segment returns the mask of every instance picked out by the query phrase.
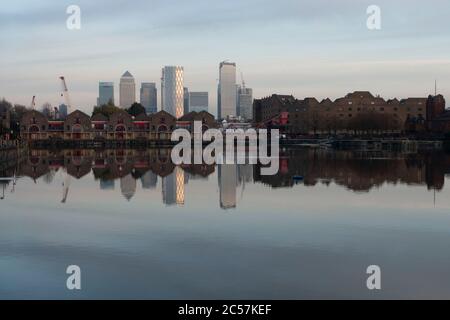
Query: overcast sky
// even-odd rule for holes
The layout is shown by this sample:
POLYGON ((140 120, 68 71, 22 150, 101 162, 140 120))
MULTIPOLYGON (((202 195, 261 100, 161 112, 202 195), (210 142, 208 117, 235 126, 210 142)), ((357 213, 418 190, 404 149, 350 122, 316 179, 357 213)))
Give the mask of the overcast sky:
POLYGON ((119 77, 128 69, 137 80, 137 98, 140 82, 156 82, 159 90, 162 65, 180 65, 185 67, 185 85, 192 91, 209 91, 211 111, 216 113, 216 90, 219 62, 228 59, 237 63, 239 80, 242 71, 248 87, 252 87, 256 98, 273 93, 292 94, 299 98, 310 96, 336 98, 354 90, 367 90, 385 97, 425 96, 434 92, 434 79, 438 80, 438 90, 450 100, 450 0, 421 1, 417 0, 328 0, 156 0, 36 1, 13 0, 0 3, 0 95, 15 103, 30 105, 32 95, 36 95, 38 107, 46 101, 56 105, 61 102, 58 75, 66 76, 73 104, 90 113, 98 95, 98 81, 114 81, 117 101, 119 77), (71 31, 66 28, 66 8, 73 3, 81 7, 81 30, 71 31), (368 30, 366 8, 372 4, 380 5, 382 16, 382 29, 378 31, 368 30))

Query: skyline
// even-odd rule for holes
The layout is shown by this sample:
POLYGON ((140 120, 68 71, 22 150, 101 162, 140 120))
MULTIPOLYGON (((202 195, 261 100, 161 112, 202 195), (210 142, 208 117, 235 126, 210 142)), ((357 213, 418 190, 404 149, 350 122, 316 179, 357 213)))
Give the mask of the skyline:
POLYGON ((77 31, 66 30, 68 0, 55 5, 49 1, 37 3, 19 1, 2 5, 0 9, 0 42, 9 44, 2 49, 0 84, 0 96, 15 103, 29 105, 32 96, 37 95, 37 107, 48 101, 53 105, 61 103, 58 76, 62 75, 66 77, 74 106, 89 113, 96 101, 99 81, 111 81, 118 85, 121 73, 128 69, 135 77, 136 83, 159 81, 161 67, 165 65, 182 65, 185 70, 185 86, 192 91, 209 91, 210 112, 216 115, 218 67, 219 62, 228 59, 237 63, 237 84, 242 72, 256 99, 273 93, 288 94, 301 97, 311 96, 334 99, 354 90, 367 90, 388 98, 418 96, 424 97, 434 92, 434 80, 438 81, 438 92, 448 97, 450 93, 449 25, 445 22, 450 3, 438 0, 432 5, 415 1, 376 1, 382 10, 382 30, 372 32, 366 28, 366 8, 373 2, 348 0, 334 3, 322 1, 282 1, 276 4, 264 1, 231 2, 218 0, 213 10, 205 0, 192 3, 155 1, 150 4, 139 0, 132 8, 121 1, 113 3, 102 1, 95 3, 79 1, 82 14, 82 28, 77 31), (184 33, 175 32, 182 26, 184 33))

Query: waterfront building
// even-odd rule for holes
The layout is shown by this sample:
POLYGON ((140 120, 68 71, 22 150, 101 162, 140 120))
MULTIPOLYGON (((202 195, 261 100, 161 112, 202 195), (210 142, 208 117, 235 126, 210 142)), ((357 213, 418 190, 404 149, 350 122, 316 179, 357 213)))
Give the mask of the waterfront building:
POLYGON ((134 77, 132 75, 129 71, 126 71, 122 76, 120 80, 120 107, 124 108, 125 109, 129 108, 132 104, 136 102, 136 90, 134 77))
POLYGON ((184 113, 184 90, 183 83, 184 71, 183 67, 177 66, 166 66, 162 69, 161 86, 161 103, 162 109, 177 118, 181 117, 184 113))
POLYGON ((192 111, 199 112, 204 111, 208 112, 209 106, 209 101, 208 92, 190 92, 189 95, 189 111, 192 112, 192 111))
POLYGON ((237 100, 236 79, 236 64, 234 63, 224 61, 220 63, 219 70, 218 98, 218 119, 224 119, 228 117, 237 117, 237 108, 236 104, 237 100))
MULTIPOLYGON (((349 134, 372 133, 401 133, 405 131, 407 123, 412 121, 425 122, 427 115, 427 98, 420 98, 392 99, 386 100, 367 91, 356 91, 334 101, 328 98, 319 102, 316 98, 306 98, 299 100, 290 95, 274 95, 253 101, 253 112, 254 124, 258 127, 277 127, 287 134, 329 134, 344 133, 349 134)), ((435 113, 443 113, 442 106, 435 113)), ((433 121, 428 113, 429 120, 433 121)), ((442 99, 441 104, 446 102, 442 99)))
POLYGON ((140 101, 141 105, 145 108, 147 114, 157 113, 157 91, 156 84, 152 82, 148 82, 150 83, 143 83, 141 84, 140 95, 140 101))
POLYGON ((97 105, 98 106, 106 105, 110 103, 114 104, 114 83, 112 82, 99 82, 99 94, 98 98, 97 105))

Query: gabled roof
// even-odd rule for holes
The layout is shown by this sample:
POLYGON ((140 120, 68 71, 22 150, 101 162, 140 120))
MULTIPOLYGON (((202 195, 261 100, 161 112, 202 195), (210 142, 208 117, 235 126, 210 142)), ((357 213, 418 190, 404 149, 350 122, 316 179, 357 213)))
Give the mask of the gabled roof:
POLYGON ((177 120, 181 121, 192 121, 195 117, 197 114, 197 112, 193 111, 190 112, 182 116, 177 120))
POLYGON ((96 113, 93 117, 92 115, 91 121, 108 121, 108 118, 104 115, 101 113, 96 113))

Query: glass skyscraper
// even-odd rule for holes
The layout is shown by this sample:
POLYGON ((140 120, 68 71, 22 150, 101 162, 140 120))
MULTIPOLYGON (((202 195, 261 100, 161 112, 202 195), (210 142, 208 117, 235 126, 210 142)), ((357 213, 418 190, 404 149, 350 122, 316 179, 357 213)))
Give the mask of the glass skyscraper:
POLYGON ((154 83, 143 83, 141 84, 140 95, 140 101, 141 105, 145 108, 147 114, 156 113, 157 111, 157 91, 156 84, 154 83))
POLYGON ((98 103, 97 101, 98 106, 106 105, 107 104, 111 101, 113 104, 114 102, 114 83, 112 82, 99 82, 99 90, 98 103))
POLYGON ((234 63, 224 61, 220 63, 219 72, 218 99, 218 118, 223 119, 229 116, 233 117, 237 116, 237 110, 236 102, 237 104, 236 75, 236 64, 234 63))
POLYGON ((183 67, 179 66, 166 66, 162 69, 161 86, 161 105, 163 110, 171 114, 177 118, 180 118, 184 113, 184 98, 183 75, 184 71, 183 67))
POLYGON ((209 105, 209 101, 208 92, 190 92, 189 97, 189 111, 194 111, 198 112, 203 111, 207 111, 208 113, 209 105))
POLYGON ((247 88, 243 86, 239 86, 237 95, 238 99, 237 105, 239 112, 239 116, 246 120, 252 120, 253 118, 253 101, 252 90, 251 88, 247 88))

